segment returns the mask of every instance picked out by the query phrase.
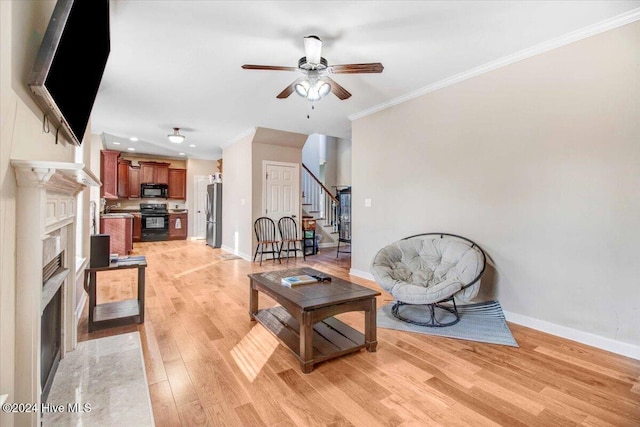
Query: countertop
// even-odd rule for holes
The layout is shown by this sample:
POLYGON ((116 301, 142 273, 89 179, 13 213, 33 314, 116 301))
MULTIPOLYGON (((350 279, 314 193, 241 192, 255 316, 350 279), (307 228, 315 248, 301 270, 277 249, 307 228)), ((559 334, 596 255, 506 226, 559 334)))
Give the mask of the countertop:
POLYGON ((114 213, 112 212, 108 214, 101 214, 100 216, 101 218, 110 219, 108 218, 117 219, 127 218, 131 218, 135 217, 132 214, 128 213, 114 213))
MULTIPOLYGON (((109 213, 101 213, 100 216, 103 217, 114 217, 118 215, 124 215, 139 214, 141 209, 119 209, 113 208, 115 209, 110 209, 109 213)), ((188 209, 168 209, 168 213, 183 214, 181 213, 188 214, 188 209)))

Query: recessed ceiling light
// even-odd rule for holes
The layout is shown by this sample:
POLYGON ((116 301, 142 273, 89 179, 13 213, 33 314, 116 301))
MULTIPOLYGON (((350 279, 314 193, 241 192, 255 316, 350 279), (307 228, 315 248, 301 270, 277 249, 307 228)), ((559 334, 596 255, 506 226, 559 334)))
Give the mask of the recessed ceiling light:
POLYGON ((128 150, 131 151, 135 151, 135 148, 129 147, 128 150))
POLYGON ((115 145, 120 145, 120 142, 111 142, 115 145))
POLYGON ((181 152, 177 154, 181 155, 179 156, 183 156, 186 154, 182 152, 181 152))
POLYGON ((193 147, 192 148, 197 146, 194 144, 190 144, 189 147, 193 147))
POLYGON ((136 137, 131 137, 130 140, 134 142, 138 141, 138 138, 136 137))

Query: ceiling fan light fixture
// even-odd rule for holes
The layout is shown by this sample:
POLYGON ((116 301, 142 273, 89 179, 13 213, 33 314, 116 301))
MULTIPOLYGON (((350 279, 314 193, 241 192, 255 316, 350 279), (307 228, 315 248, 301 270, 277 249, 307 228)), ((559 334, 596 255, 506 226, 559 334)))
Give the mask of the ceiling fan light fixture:
POLYGON ((186 137, 185 136, 180 134, 180 128, 173 128, 173 134, 168 134, 168 138, 170 142, 178 144, 183 142, 184 141, 186 137))
POLYGON ((319 88, 318 91, 319 95, 322 97, 323 97, 330 93, 331 89, 331 87, 329 83, 322 81, 318 82, 321 83, 319 88))
POLYGON ((315 77, 306 78, 300 81, 294 85, 294 89, 297 94, 302 97, 310 101, 317 101, 331 92, 331 85, 327 82, 323 80, 319 79, 315 77))
POLYGON ((317 101, 321 99, 318 89, 316 86, 313 86, 309 88, 309 91, 306 98, 310 101, 317 101))
POLYGON ((308 81, 306 80, 302 80, 294 86, 294 88, 296 92, 299 96, 304 97, 306 98, 308 93, 309 87, 310 86, 308 81))

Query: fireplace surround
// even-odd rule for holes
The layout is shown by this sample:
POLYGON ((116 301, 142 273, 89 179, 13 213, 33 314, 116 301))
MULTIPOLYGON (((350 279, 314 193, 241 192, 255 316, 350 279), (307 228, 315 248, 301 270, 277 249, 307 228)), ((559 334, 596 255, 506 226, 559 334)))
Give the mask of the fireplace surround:
MULTIPOLYGON (((16 382, 14 402, 42 403, 42 391, 44 386, 42 376, 42 313, 55 297, 60 299, 59 313, 54 313, 54 317, 60 317, 60 357, 64 358, 65 353, 73 350, 77 344, 77 323, 75 307, 76 291, 74 280, 76 274, 67 274, 75 269, 76 195, 88 186, 100 186, 100 180, 80 163, 10 160, 15 172, 17 185, 16 212, 16 355, 15 375, 16 382), (62 253, 60 269, 46 283, 43 279, 43 268, 55 257, 62 253)), ((15 414, 16 425, 40 426, 40 413, 15 414)))

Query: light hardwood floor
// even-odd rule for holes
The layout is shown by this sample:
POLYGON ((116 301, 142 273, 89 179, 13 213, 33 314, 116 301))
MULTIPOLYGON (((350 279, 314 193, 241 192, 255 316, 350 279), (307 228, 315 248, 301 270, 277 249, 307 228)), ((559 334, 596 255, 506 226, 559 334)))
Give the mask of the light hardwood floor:
MULTIPOLYGON (((148 256, 145 324, 88 333, 86 308, 79 327, 79 340, 84 340, 138 330, 141 336, 155 421, 157 426, 289 426, 324 425, 387 426, 458 425, 553 426, 572 425, 595 426, 640 426, 640 362, 516 325, 509 324, 520 347, 515 348, 420 335, 378 328, 378 352, 363 351, 317 365, 312 374, 302 375, 297 359, 262 327, 248 319, 248 274, 288 267, 269 261, 260 266, 241 259, 230 259, 226 251, 208 248, 201 240, 134 244, 134 253, 148 256)), ((318 255, 288 262, 289 267, 309 266, 378 290, 376 283, 348 275, 350 256, 342 254, 336 261, 334 250, 327 249, 318 255)), ((98 302, 133 297, 136 278, 134 269, 100 274, 98 302)), ((350 313, 339 317, 359 329, 363 326, 363 313, 350 313)), ((260 294, 260 308, 272 306, 275 302, 260 294)), ((383 291, 378 307, 391 299, 383 291)))

